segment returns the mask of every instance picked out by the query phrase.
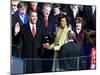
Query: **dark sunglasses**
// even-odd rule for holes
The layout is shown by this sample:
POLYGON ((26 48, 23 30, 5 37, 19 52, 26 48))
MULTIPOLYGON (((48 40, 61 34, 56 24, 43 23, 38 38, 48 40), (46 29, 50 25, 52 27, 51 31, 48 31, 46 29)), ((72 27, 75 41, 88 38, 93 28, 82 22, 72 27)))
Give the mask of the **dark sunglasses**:
POLYGON ((12 4, 13 7, 14 5, 14 7, 18 5, 12 4))

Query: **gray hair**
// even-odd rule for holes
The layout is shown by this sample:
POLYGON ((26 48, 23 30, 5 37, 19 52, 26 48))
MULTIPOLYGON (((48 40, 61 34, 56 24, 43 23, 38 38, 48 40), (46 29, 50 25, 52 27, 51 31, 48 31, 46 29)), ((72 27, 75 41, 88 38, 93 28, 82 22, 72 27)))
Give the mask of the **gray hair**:
POLYGON ((27 3, 25 2, 21 2, 23 1, 19 2, 19 3, 17 7, 20 8, 27 8, 27 3))
POLYGON ((52 8, 52 4, 48 3, 45 3, 43 6, 43 10, 45 7, 49 7, 52 8))

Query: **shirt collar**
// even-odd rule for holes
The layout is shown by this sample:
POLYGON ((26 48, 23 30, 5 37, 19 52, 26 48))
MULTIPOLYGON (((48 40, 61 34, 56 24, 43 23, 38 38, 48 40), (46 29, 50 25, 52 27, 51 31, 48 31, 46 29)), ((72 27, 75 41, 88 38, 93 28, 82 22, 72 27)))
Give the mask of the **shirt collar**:
POLYGON ((29 24, 32 32, 32 30, 33 25, 36 31, 36 24, 32 24, 30 21, 29 24))
POLYGON ((81 28, 76 28, 76 32, 79 34, 81 32, 81 28))
POLYGON ((75 40, 71 39, 69 40, 67 41, 70 42, 71 42, 75 40))

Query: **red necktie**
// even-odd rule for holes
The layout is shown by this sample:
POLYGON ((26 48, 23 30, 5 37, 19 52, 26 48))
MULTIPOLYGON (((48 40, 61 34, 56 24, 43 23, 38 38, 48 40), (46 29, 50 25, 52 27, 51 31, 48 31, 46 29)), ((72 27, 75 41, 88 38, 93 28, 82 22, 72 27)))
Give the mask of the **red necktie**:
POLYGON ((32 34, 34 38, 35 36, 36 32, 33 24, 32 29, 32 34))
POLYGON ((45 18, 45 25, 47 28, 48 24, 48 18, 45 18))

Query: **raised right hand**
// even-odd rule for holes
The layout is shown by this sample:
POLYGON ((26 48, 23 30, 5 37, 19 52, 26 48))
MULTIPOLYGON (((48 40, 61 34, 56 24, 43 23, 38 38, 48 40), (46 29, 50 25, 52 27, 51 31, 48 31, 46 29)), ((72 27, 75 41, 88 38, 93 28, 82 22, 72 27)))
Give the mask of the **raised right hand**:
POLYGON ((15 25, 15 34, 17 35, 20 31, 20 24, 17 22, 15 25))

